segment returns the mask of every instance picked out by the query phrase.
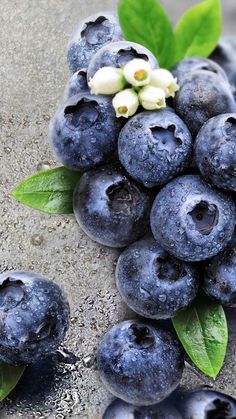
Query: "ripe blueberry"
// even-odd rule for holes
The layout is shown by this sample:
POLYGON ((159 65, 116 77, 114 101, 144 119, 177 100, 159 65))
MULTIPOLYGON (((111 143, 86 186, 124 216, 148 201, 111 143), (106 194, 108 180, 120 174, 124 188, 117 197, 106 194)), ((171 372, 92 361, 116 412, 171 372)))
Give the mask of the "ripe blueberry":
POLYGON ((131 177, 143 184, 144 186, 149 188, 166 183, 178 174, 188 166, 192 149, 192 137, 187 127, 181 119, 170 109, 163 109, 158 111, 143 112, 136 115, 127 122, 121 131, 119 136, 118 145, 119 158, 122 164, 131 177))
POLYGON ((151 203, 151 199, 147 191, 129 179, 122 169, 117 165, 109 165, 98 169, 89 171, 82 176, 76 189, 74 195, 74 213, 78 222, 87 235, 97 242, 112 247, 124 247, 133 242, 144 235, 149 224, 149 218, 151 203))
POLYGON ((182 419, 182 417, 175 407, 168 401, 163 402, 156 405, 148 406, 134 406, 116 398, 110 405, 107 409, 103 416, 103 419, 182 419))
POLYGON ((236 191, 236 113, 234 114, 225 114, 214 117, 205 123, 199 132, 195 144, 195 159, 201 173, 206 180, 209 181, 219 188, 227 189, 236 191))
POLYGON ((236 37, 234 36, 225 36, 221 38, 219 43, 216 48, 211 55, 210 58, 220 65, 224 70, 227 75, 229 80, 232 85, 236 87, 236 37))
POLYGON ((89 62, 97 51, 106 44, 112 42, 122 40, 123 38, 117 15, 111 12, 104 12, 87 17, 84 21, 83 20, 72 35, 69 42, 68 47, 67 59, 70 70, 74 73, 78 70, 88 66, 89 62))
POLYGON ((166 398, 169 394, 175 390, 181 380, 184 364, 183 354, 179 343, 171 332, 165 330, 153 325, 134 321, 125 321, 113 327, 105 334, 100 343, 98 353, 98 366, 101 378, 109 390, 116 396, 129 403, 140 406, 148 406, 159 402, 166 398))
POLYGON ((44 277, 38 274, 23 272, 7 272, 0 275, 0 320, 1 324, 0 335, 0 360, 7 363, 16 365, 33 363, 45 357, 56 350, 63 340, 69 324, 69 305, 64 295, 58 285, 44 277))
POLYGON ((86 69, 81 69, 74 73, 68 82, 64 93, 64 97, 65 101, 69 99, 71 97, 83 92, 88 92, 89 88, 87 82, 87 73, 86 69))
POLYGON ((188 261, 200 261, 211 257, 217 254, 225 248, 233 236, 235 221, 235 206, 233 200, 228 196, 212 188, 206 183, 202 179, 199 175, 185 175, 177 178, 165 186, 157 196, 154 202, 151 213, 151 226, 153 234, 158 243, 167 251, 176 257, 188 261))
POLYGON ((56 155, 63 165, 72 170, 87 170, 105 162, 111 157, 116 150, 117 144, 117 139, 121 126, 121 122, 116 116, 112 104, 111 98, 107 96, 95 96, 85 92, 78 95, 71 97, 57 112, 50 125, 49 134, 52 147, 56 155))

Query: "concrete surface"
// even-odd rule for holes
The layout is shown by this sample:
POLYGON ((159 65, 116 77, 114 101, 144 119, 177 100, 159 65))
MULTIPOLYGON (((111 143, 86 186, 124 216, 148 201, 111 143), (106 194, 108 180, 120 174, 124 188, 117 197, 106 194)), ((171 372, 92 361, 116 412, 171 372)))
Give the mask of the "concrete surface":
MULTIPOLYGON (((19 182, 43 167, 52 167, 57 165, 48 146, 47 136, 48 122, 62 98, 63 90, 69 75, 65 55, 67 42, 70 34, 80 19, 94 12, 115 7, 115 1, 107 0, 6 0, 0 0, 1 13, 0 18, 0 134, 1 138, 0 157, 0 271, 13 268, 37 271, 50 277, 63 286, 69 297, 72 310, 72 326, 66 340, 64 347, 76 355, 76 362, 60 364, 50 393, 39 397, 31 395, 27 397, 27 389, 14 392, 1 406, 0 418, 87 418, 91 419, 100 418, 111 397, 99 381, 94 356, 99 337, 113 324, 132 315, 122 303, 114 286, 114 266, 119 252, 107 249, 93 243, 84 235, 75 222, 73 216, 48 216, 26 208, 11 199, 11 191, 19 182)), ((226 363, 218 379, 214 382, 189 370, 185 372, 182 385, 189 388, 205 384, 236 396, 236 364, 235 349, 236 333, 235 324, 236 316, 233 311, 229 314, 230 326, 230 340, 226 363)), ((235 32, 236 8, 235 0, 224 0, 224 33, 235 32)), ((165 0, 164 2, 175 21, 182 11, 195 1, 177 1, 165 0)))

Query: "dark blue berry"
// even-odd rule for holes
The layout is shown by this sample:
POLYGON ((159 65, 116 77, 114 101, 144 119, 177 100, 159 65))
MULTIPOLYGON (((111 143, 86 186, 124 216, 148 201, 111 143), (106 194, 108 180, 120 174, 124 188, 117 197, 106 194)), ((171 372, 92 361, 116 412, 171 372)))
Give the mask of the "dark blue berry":
POLYGON ((236 114, 224 114, 212 118, 204 124, 198 134, 195 144, 195 159, 201 173, 207 181, 209 181, 219 188, 227 189, 236 191, 236 114))
POLYGON ((149 218, 151 203, 151 199, 147 191, 129 179, 122 169, 117 165, 109 165, 98 169, 89 171, 82 176, 76 189, 74 195, 74 213, 78 222, 87 235, 96 241, 107 246, 114 247, 124 247, 133 242, 144 235, 149 225, 149 218))
POLYGON ((130 308, 142 316, 155 319, 164 319, 173 317, 180 311, 190 305, 193 300, 196 296, 198 288, 198 282, 195 269, 191 265, 176 259, 166 252, 156 243, 154 239, 144 239, 133 244, 124 251, 119 258, 116 270, 116 281, 118 289, 122 297, 130 308))
POLYGON ((118 135, 121 127, 121 121, 116 117, 111 98, 107 96, 95 96, 85 92, 75 96, 71 97, 57 112, 50 125, 49 135, 52 147, 57 157, 62 163, 66 167, 73 170, 87 170, 106 162, 113 154, 116 150, 117 146, 118 135))
POLYGON ((20 272, 6 272, 0 276, 0 320, 1 324, 0 337, 0 360, 7 363, 16 365, 21 364, 31 364, 45 357, 56 350, 63 340, 69 324, 69 305, 64 295, 61 290, 55 283, 40 275, 32 273, 20 272))
POLYGON ((215 73, 217 75, 223 80, 227 82, 228 82, 228 79, 226 74, 222 68, 221 66, 220 66, 215 62, 211 60, 205 58, 195 57, 190 57, 185 59, 184 59, 179 62, 172 71, 174 76, 177 77, 177 81, 181 86, 183 84, 186 77, 188 78, 189 74, 193 72, 197 72, 202 70, 207 71, 211 73, 215 73))
POLYGON ((140 406, 152 405, 161 401, 174 391, 181 379, 184 365, 184 360, 182 351, 179 343, 171 332, 162 329, 154 325, 143 323, 136 321, 125 321, 115 326, 105 334, 100 343, 98 353, 98 366, 101 378, 109 390, 116 396, 129 403, 140 406))
POLYGON ((191 155, 192 147, 192 137, 187 127, 179 117, 171 109, 165 109, 157 111, 143 112, 136 115, 127 122, 120 133, 118 143, 118 149, 120 161, 132 178, 133 178, 149 188, 166 183, 178 174, 188 166, 191 155))
POLYGON ((134 406, 116 398, 110 405, 107 409, 103 416, 103 419, 182 419, 182 417, 173 405, 168 401, 163 402, 159 404, 150 406, 134 406))
POLYGON ((68 50, 67 57, 69 68, 73 73, 82 68, 87 68, 90 61, 96 52, 107 43, 122 40, 123 38, 117 15, 111 12, 105 12, 92 15, 83 20, 72 35, 68 45, 68 50))
POLYGON ((89 88, 87 82, 87 73, 86 69, 81 69, 72 75, 72 76, 68 82, 68 83, 65 90, 64 95, 65 100, 67 100, 71 97, 83 92, 88 92, 89 88))
POLYGON ((235 88, 236 86, 236 36, 225 36, 221 38, 219 43, 216 48, 211 55, 210 58, 220 65, 224 70, 227 75, 230 82, 235 88))
POLYGON ((165 186, 157 196, 154 202, 151 213, 151 226, 154 237, 161 246, 176 257, 188 261, 200 261, 211 257, 217 254, 225 248, 233 236, 235 223, 235 206, 233 200, 228 196, 212 188, 197 175, 186 175, 175 179, 165 186))
POLYGON ((183 419, 234 419, 236 416, 236 400, 233 398, 222 393, 206 390, 200 390, 191 393, 185 397, 180 405, 181 413, 183 419))

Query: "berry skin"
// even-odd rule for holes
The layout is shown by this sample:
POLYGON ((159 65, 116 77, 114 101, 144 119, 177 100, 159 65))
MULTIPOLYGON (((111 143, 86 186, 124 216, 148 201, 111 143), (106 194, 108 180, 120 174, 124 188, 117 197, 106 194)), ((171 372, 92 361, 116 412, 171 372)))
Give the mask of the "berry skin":
POLYGON ((175 407, 171 405, 169 401, 166 401, 156 405, 148 406, 140 406, 140 407, 129 404, 119 399, 115 399, 108 407, 106 411, 103 416, 103 419, 182 419, 182 417, 175 407))
POLYGON ((98 169, 85 173, 80 180, 74 194, 74 213, 77 221, 85 233, 93 240, 107 246, 120 248, 128 245, 144 235, 148 227, 151 203, 151 199, 148 193, 139 185, 130 180, 121 168, 117 165, 108 165, 98 169))
POLYGON ((195 136, 206 121, 212 117, 220 114, 236 112, 236 104, 229 83, 217 74, 204 70, 189 72, 189 75, 185 77, 183 82, 180 86, 180 88, 175 97, 175 109, 177 114, 181 117, 188 127, 191 133, 195 136))
POLYGON ((87 68, 90 61, 96 52, 105 45, 111 42, 122 40, 123 38, 117 15, 111 12, 104 12, 87 17, 84 21, 82 21, 70 38, 68 46, 67 58, 69 67, 72 73, 73 73, 82 68, 87 68))
POLYGON ((235 206, 233 200, 228 196, 212 188, 206 183, 202 179, 199 175, 185 175, 177 178, 164 187, 157 196, 154 202, 151 213, 151 226, 154 237, 161 246, 168 252, 180 259, 187 261, 200 261, 211 257, 217 254, 225 248, 233 236, 235 223, 235 206))
POLYGON ((195 158, 199 169, 204 178, 220 188, 236 191, 236 113, 234 114, 225 114, 214 117, 205 123, 199 132, 195 144, 195 158))
POLYGON ((173 75, 177 78, 178 82, 178 84, 182 85, 183 84, 186 77, 188 78, 189 74, 189 73, 201 71, 205 71, 209 72, 214 73, 220 77, 224 81, 228 82, 228 79, 226 74, 222 67, 220 66, 215 62, 211 60, 205 58, 195 57, 190 57, 180 61, 174 68, 172 71, 173 75))
POLYGON ((211 419, 234 419, 236 416, 236 400, 233 398, 222 393, 206 390, 200 390, 191 393, 185 397, 180 405, 181 413, 183 419, 211 419))
POLYGON ((121 126, 121 122, 116 117, 111 98, 107 96, 95 96, 85 92, 75 96, 71 97, 57 112, 50 124, 49 135, 52 147, 58 159, 69 169, 82 171, 90 169, 106 162, 113 154, 116 150, 117 146, 117 139, 121 126))
POLYGON ((151 64, 152 69, 159 67, 157 60, 151 52, 143 46, 136 43, 125 41, 121 41, 119 42, 114 42, 106 45, 97 52, 94 56, 89 64, 88 69, 87 77, 89 82, 91 78, 93 78, 95 74, 100 68, 108 66, 119 68, 122 68, 128 62, 134 59, 139 58, 143 59, 151 64))
POLYGON ((156 243, 154 239, 144 239, 133 244, 129 247, 120 255, 116 269, 116 281, 117 287, 122 297, 129 307, 141 316, 156 319, 165 319, 173 317, 180 311, 190 305, 196 296, 198 288, 198 282, 195 269, 190 265, 174 258, 165 251, 156 243))
POLYGON ((236 243, 233 244, 226 249, 226 250, 209 261, 204 272, 204 278, 203 287, 206 293, 212 298, 221 304, 227 306, 232 307, 236 307, 236 243))
POLYGON ((66 102, 69 98, 70 98, 80 93, 89 91, 89 88, 87 82, 87 73, 86 69, 81 69, 72 75, 72 76, 68 82, 64 94, 64 98, 66 102))
POLYGON ((236 37, 234 36, 225 36, 220 39, 220 41, 218 45, 211 55, 210 58, 220 65, 224 70, 227 75, 229 80, 232 85, 236 87, 236 37))
POLYGON ((56 350, 63 340, 69 324, 69 305, 64 295, 58 285, 44 277, 38 274, 23 272, 7 272, 0 275, 0 320, 1 324, 0 339, 0 360, 13 365, 30 364, 38 361, 56 350))
POLYGON ((125 321, 118 324, 108 331, 102 339, 99 346, 98 355, 98 367, 102 381, 113 394, 126 402, 139 406, 148 406, 162 401, 172 393, 178 385, 181 379, 184 365, 183 353, 178 341, 172 333, 154 325, 138 322, 140 321, 125 321))
POLYGON ((118 146, 119 158, 122 164, 131 177, 143 184, 146 187, 150 188, 167 182, 187 167, 188 165, 192 150, 192 137, 187 127, 179 117, 169 108, 157 111, 143 112, 136 115, 126 123, 119 135, 118 146))

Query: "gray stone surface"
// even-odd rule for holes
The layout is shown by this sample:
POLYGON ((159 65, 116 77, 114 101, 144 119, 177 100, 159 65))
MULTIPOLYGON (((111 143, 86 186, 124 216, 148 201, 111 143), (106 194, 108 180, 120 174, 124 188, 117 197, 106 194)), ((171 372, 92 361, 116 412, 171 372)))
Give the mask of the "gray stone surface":
MULTIPOLYGON (((119 252, 107 249, 93 243, 85 236, 75 222, 73 216, 52 216, 41 214, 20 205, 11 197, 11 190, 23 179, 41 169, 43 165, 53 167, 57 164, 48 146, 47 133, 49 120, 62 99, 63 90, 69 74, 67 68, 65 54, 68 37, 80 19, 94 12, 115 7, 115 1, 101 0, 0 0, 1 11, 0 16, 0 135, 1 139, 0 154, 0 271, 13 268, 37 271, 49 276, 64 288, 69 297, 72 310, 73 323, 64 346, 78 356, 76 364, 65 364, 56 377, 53 391, 36 401, 33 397, 29 401, 21 392, 11 396, 1 405, 0 418, 81 418, 98 419, 111 398, 100 382, 97 373, 94 358, 99 337, 113 324, 132 315, 122 303, 114 286, 114 266, 119 252)), ((233 311, 229 314, 230 326, 230 341, 225 367, 215 382, 186 369, 182 385, 189 388, 205 384, 236 396, 235 325, 236 316, 233 311)), ((234 0, 224 0, 224 33, 235 32, 236 5, 234 0)), ((163 0, 174 19, 188 6, 196 2, 163 0)))

